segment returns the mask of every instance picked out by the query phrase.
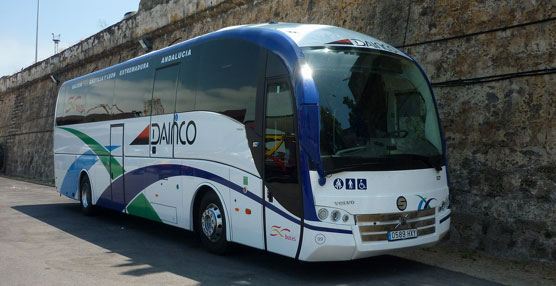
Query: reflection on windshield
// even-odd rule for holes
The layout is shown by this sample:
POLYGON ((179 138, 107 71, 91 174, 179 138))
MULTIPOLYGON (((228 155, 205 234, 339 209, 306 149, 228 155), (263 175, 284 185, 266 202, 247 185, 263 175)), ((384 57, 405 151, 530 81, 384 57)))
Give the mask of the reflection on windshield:
POLYGON ((350 49, 308 48, 304 50, 306 59, 313 71, 313 77, 319 93, 320 103, 320 122, 321 152, 327 173, 348 169, 358 170, 371 169, 375 170, 386 169, 409 169, 438 167, 443 165, 441 137, 435 107, 429 87, 421 72, 413 62, 400 56, 366 49, 350 49))

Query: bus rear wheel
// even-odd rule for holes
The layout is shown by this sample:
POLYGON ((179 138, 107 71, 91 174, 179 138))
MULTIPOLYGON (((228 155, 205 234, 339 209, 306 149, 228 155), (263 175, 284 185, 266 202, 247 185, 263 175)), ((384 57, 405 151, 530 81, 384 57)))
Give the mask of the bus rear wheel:
POLYGON ((90 216, 94 214, 94 207, 92 203, 91 186, 88 178, 84 177, 81 181, 80 188, 80 203, 83 214, 90 216))
POLYGON ((207 192, 202 199, 198 209, 197 220, 198 229, 197 231, 200 237, 203 246, 211 252, 218 254, 224 254, 228 249, 228 243, 226 239, 226 220, 223 207, 217 195, 213 192, 207 192))

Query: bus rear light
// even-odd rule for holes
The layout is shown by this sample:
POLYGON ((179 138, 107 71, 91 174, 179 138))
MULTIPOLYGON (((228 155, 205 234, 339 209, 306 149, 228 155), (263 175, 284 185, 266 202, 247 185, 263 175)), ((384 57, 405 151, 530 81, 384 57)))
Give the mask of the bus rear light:
POLYGON ((251 209, 247 208, 246 207, 245 212, 248 216, 249 215, 251 214, 251 209))

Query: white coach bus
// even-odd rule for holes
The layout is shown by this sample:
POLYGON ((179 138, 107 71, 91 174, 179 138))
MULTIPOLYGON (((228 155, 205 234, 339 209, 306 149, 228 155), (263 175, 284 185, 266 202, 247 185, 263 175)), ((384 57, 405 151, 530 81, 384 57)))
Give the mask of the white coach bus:
POLYGON ((223 253, 231 241, 305 261, 349 260, 376 255, 404 248, 435 244, 449 231, 450 205, 444 143, 436 105, 429 82, 421 69, 411 57, 391 46, 366 35, 333 26, 274 23, 227 28, 177 44, 66 82, 60 87, 55 114, 54 149, 56 188, 60 194, 80 201, 83 212, 90 214, 95 207, 103 207, 198 232, 205 247, 216 253, 223 253))

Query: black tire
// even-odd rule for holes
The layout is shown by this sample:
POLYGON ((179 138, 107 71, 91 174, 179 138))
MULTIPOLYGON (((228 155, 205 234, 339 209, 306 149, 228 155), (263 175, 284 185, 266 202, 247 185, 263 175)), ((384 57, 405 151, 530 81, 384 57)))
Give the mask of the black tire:
POLYGON ((94 214, 94 207, 92 203, 91 186, 88 178, 84 177, 81 181, 80 186, 80 204, 82 212, 85 215, 90 216, 94 214))
POLYGON ((229 243, 226 239, 226 234, 227 230, 226 225, 226 219, 222 205, 217 195, 213 192, 208 192, 203 197, 200 203, 196 217, 197 221, 196 225, 198 226, 197 232, 204 247, 206 248, 211 252, 217 254, 223 254, 227 252, 229 247, 229 243))

